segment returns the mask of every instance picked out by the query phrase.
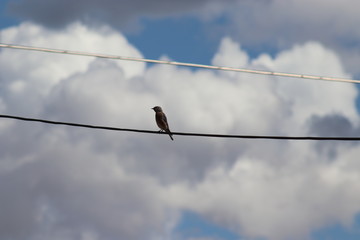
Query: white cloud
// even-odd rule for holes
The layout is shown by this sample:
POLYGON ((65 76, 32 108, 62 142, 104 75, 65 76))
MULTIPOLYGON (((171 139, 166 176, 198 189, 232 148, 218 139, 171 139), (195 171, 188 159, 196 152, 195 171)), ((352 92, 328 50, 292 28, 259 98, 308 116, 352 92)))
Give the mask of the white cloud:
MULTIPOLYGON (((224 227, 228 227, 248 237, 261 236, 271 239, 285 239, 305 236, 314 230, 335 222, 349 224, 360 209, 358 179, 360 167, 355 159, 360 150, 356 144, 334 144, 332 159, 313 142, 248 141, 196 138, 175 136, 174 143, 166 136, 103 131, 17 122, 1 120, 0 159, 0 180, 1 202, 4 213, 0 217, 0 231, 2 238, 23 239, 46 239, 50 236, 56 239, 171 239, 171 230, 179 217, 178 212, 185 208, 195 211, 224 227)), ((239 134, 307 134, 321 123, 329 123, 328 115, 337 114, 340 120, 347 123, 347 129, 358 129, 358 115, 355 108, 356 87, 350 84, 321 82, 298 79, 290 79, 188 69, 171 66, 155 65, 148 67, 140 63, 110 61, 99 59, 11 50, 4 50, 0 52, 1 80, 1 100, 4 111, 13 114, 120 127, 156 129, 151 108, 155 105, 163 106, 173 131, 208 132, 239 134)), ((239 44, 225 37, 212 61, 217 64, 256 68, 327 75, 347 76, 336 54, 319 43, 313 42, 295 46, 272 57, 264 54, 252 60, 239 44)), ((122 35, 108 28, 90 29, 78 23, 60 31, 51 31, 30 23, 25 23, 2 32, 7 42, 30 45, 134 56, 142 56, 122 35)))
POLYGON ((23 0, 9 3, 8 11, 24 19, 36 22, 45 26, 59 29, 78 21, 84 22, 89 25, 108 24, 114 27, 131 30, 138 29, 144 19, 158 19, 184 17, 199 19, 209 31, 210 37, 229 35, 258 54, 265 49, 272 49, 275 53, 291 47, 295 44, 303 44, 309 41, 316 41, 336 51, 341 58, 347 70, 354 74, 359 75, 358 67, 360 60, 360 55, 358 51, 360 43, 360 31, 356 24, 360 19, 357 10, 360 6, 359 1, 355 0, 332 1, 322 0, 313 1, 309 0, 297 1, 291 0, 287 1, 279 0, 226 0, 167 1, 161 0, 153 1, 151 5, 146 1, 140 0, 126 1, 110 0, 105 4, 99 1, 87 1, 79 0, 75 6, 73 1, 66 0, 62 1, 40 0, 23 0))
POLYGON ((315 1, 307 0, 300 1, 266 0, 258 0, 256 1, 237 1, 230 7, 223 5, 218 16, 225 19, 223 24, 217 30, 230 35, 239 41, 245 46, 259 52, 265 49, 271 49, 275 52, 281 51, 296 44, 303 44, 309 41, 317 41, 330 48, 335 50, 340 56, 347 70, 359 75, 358 67, 360 59, 358 50, 360 41, 360 30, 353 24, 360 21, 360 17, 355 10, 360 7, 360 3, 356 0, 334 1, 319 0, 315 1))
MULTIPOLYGON (((2 87, 2 96, 12 98, 11 104, 16 106, 8 106, 8 110, 19 109, 23 111, 30 108, 32 112, 38 112, 38 101, 43 101, 44 99, 58 82, 76 74, 86 73, 93 58, 65 56, 35 52, 26 52, 9 50, 5 49, 1 54, 0 63, 2 67, 2 75, 7 83, 6 88, 2 87), (22 102, 25 97, 27 104, 26 109, 17 102, 22 102)), ((141 57, 139 51, 132 47, 122 35, 117 33, 106 27, 99 29, 98 32, 93 31, 78 23, 73 24, 67 28, 60 32, 48 30, 36 25, 29 23, 23 23, 19 26, 10 28, 2 31, 3 41, 23 45, 32 45, 52 48, 94 52, 118 54, 119 55, 141 57)), ((141 75, 145 65, 141 63, 118 61, 116 63, 127 78, 136 77, 136 75, 141 75)))
MULTIPOLYGON (((285 79, 282 81, 278 81, 277 94, 287 101, 287 103, 291 103, 291 114, 298 123, 303 123, 314 113, 319 114, 340 113, 357 123, 358 118, 354 100, 357 95, 357 90, 352 85, 324 82, 314 83, 310 85, 307 81, 296 79, 285 79), (340 95, 344 97, 340 99, 332 100, 334 96, 340 95)), ((337 76, 347 78, 351 78, 345 72, 339 59, 333 51, 325 48, 320 44, 315 42, 309 42, 303 45, 297 45, 290 50, 286 50, 280 53, 273 59, 267 55, 262 55, 257 59, 254 60, 254 64, 269 69, 276 69, 276 71, 315 75, 322 76, 337 76)))
MULTIPOLYGON (((261 162, 256 159, 241 159, 229 170, 219 168, 210 173, 206 180, 194 187, 189 188, 182 186, 174 187, 175 199, 181 199, 185 202, 177 203, 181 206, 185 206, 206 216, 213 221, 224 225, 247 236, 254 237, 262 236, 271 239, 303 239, 315 229, 327 224, 342 223, 350 227, 354 214, 359 211, 359 197, 354 194, 360 190, 356 183, 359 179, 358 168, 349 176, 347 171, 337 165, 341 161, 349 161, 343 158, 337 159, 337 163, 331 164, 327 163, 321 164, 314 162, 320 160, 310 155, 305 154, 299 158, 285 159, 289 161, 303 161, 302 157, 311 158, 313 162, 284 164, 280 167, 261 162)), ((298 151, 291 151, 292 155, 298 151)), ((305 148, 306 152, 312 149, 305 148)), ((357 161, 353 159, 349 162, 357 161)))

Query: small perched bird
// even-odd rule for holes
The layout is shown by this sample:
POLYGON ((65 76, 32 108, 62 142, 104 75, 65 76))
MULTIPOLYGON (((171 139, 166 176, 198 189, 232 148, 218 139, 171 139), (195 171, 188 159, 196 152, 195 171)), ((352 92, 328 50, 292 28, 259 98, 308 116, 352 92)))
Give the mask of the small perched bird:
POLYGON ((160 106, 156 106, 152 108, 155 112, 155 116, 156 122, 158 126, 161 130, 162 131, 164 131, 170 135, 171 140, 174 140, 172 136, 172 134, 169 128, 169 127, 165 113, 163 112, 161 107, 160 106))

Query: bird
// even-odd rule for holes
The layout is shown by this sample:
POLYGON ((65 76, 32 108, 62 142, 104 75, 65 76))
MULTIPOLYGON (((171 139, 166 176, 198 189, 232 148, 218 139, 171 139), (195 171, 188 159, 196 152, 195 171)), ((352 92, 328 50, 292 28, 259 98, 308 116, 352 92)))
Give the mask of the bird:
POLYGON ((155 112, 155 118, 157 125, 161 130, 159 131, 164 131, 170 135, 171 140, 174 140, 172 136, 172 134, 169 128, 169 123, 168 125, 167 119, 165 114, 160 106, 156 106, 152 108, 155 112))

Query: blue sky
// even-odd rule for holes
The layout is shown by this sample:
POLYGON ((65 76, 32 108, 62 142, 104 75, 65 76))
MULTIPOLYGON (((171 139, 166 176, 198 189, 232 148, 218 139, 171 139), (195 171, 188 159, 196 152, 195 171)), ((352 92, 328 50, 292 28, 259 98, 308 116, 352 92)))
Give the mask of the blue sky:
POLYGON ((359 226, 360 220, 359 222, 359 217, 356 217, 356 220, 354 224, 349 228, 345 228, 339 224, 335 224, 331 226, 319 230, 314 232, 313 235, 315 239, 330 239, 328 240, 335 239, 348 239, 353 240, 358 239, 360 233, 359 230, 359 226))
MULTIPOLYGON (((10 228, 1 237, 12 239, 46 239, 49 235, 61 239, 141 239, 212 240, 269 240, 278 239, 345 240, 360 239, 360 230, 358 184, 360 168, 356 160, 360 150, 357 144, 325 143, 236 142, 186 139, 175 136, 175 145, 159 139, 152 141, 151 137, 119 136, 111 134, 36 126, 32 130, 19 123, 12 125, 6 123, 0 125, 3 150, 0 159, 0 188, 7 195, 4 199, 10 218, 0 217, 0 223, 10 228), (4 140, 18 131, 19 135, 10 142, 4 140), (16 198, 29 200, 11 202, 16 198), (35 136, 39 143, 32 142, 35 136), (166 150, 157 151, 160 146, 166 150)), ((187 1, 179 2, 155 1, 152 5, 140 0, 129 3, 120 1, 97 2, 78 1, 74 6, 72 1, 21 0, 0 2, 0 20, 1 40, 6 39, 10 43, 69 49, 80 48, 91 52, 122 52, 127 56, 142 56, 153 59, 167 57, 176 61, 341 77, 360 78, 360 31, 355 23, 360 19, 356 10, 359 4, 356 0, 327 2, 321 0, 284 2, 275 0, 265 1, 187 1)), ((160 103, 165 109, 174 131, 226 132, 243 134, 333 135, 360 134, 359 110, 355 104, 358 100, 358 88, 350 84, 329 83, 214 72, 171 67, 107 61, 9 50, 0 52, 2 65, 0 109, 6 113, 106 125, 122 124, 130 127, 137 124, 142 128, 153 128, 153 116, 144 110, 160 103), (139 116, 130 116, 134 109, 139 116), (150 123, 140 121, 149 117, 150 123)))
POLYGON ((143 21, 141 30, 137 33, 130 33, 128 36, 129 41, 139 48, 144 55, 148 58, 157 59, 165 54, 172 58, 176 58, 177 61, 198 63, 205 64, 210 64, 210 60, 215 52, 220 40, 219 37, 212 36, 204 29, 204 25, 198 20, 193 17, 187 17, 189 18, 173 19, 170 18, 157 20, 143 21))

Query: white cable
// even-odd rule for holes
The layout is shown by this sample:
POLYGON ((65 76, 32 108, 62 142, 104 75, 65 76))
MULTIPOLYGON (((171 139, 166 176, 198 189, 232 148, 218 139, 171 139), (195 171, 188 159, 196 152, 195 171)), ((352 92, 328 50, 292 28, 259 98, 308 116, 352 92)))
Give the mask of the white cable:
POLYGON ((331 81, 353 83, 360 83, 360 80, 356 80, 343 78, 330 77, 310 75, 277 72, 260 70, 256 70, 241 68, 226 67, 209 65, 188 63, 172 61, 159 60, 131 57, 102 54, 84 52, 65 50, 54 49, 37 47, 25 46, 9 44, 4 44, 0 43, 0 47, 7 48, 25 50, 39 51, 44 52, 65 54, 72 55, 86 56, 102 58, 131 61, 145 62, 149 63, 164 64, 180 66, 200 68, 216 70, 230 71, 247 73, 251 74, 270 75, 282 77, 302 78, 303 79, 320 80, 331 81))

